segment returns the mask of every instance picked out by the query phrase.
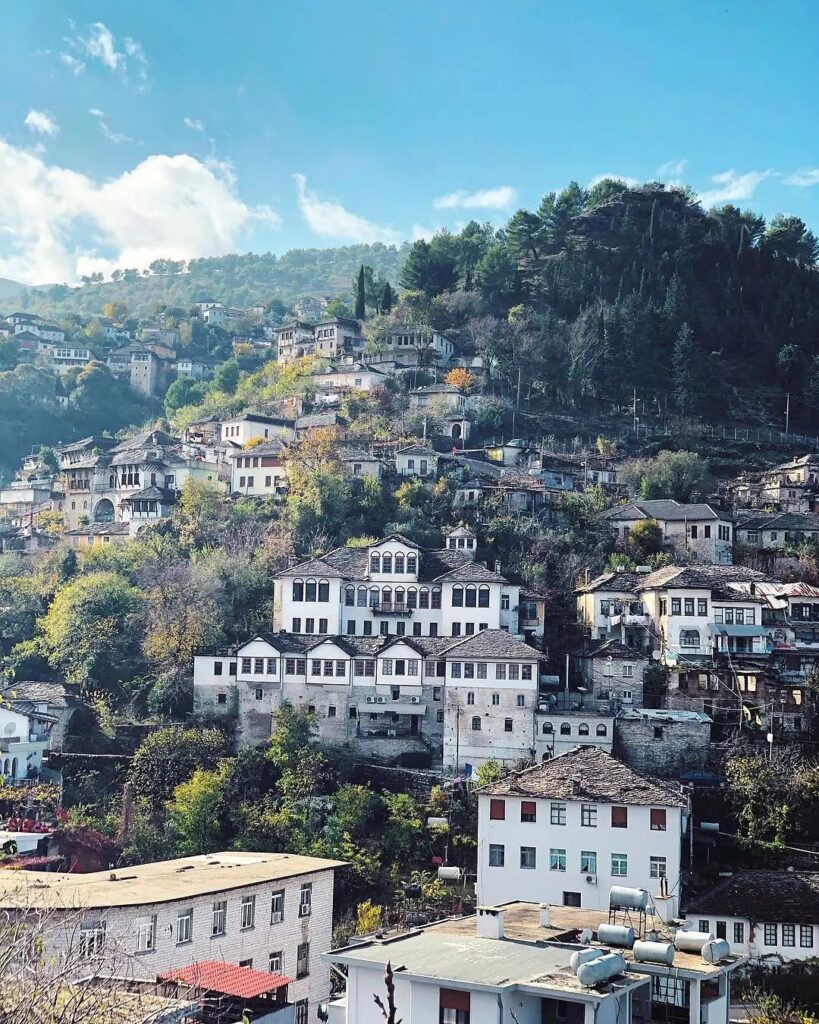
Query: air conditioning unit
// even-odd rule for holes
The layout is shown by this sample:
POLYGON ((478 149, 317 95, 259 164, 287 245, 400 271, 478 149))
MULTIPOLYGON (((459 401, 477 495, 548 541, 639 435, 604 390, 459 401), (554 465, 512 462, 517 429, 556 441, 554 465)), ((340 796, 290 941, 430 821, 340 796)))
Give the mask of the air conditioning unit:
POLYGON ((384 696, 379 696, 377 697, 376 698, 376 703, 383 704, 387 703, 387 698, 384 696))
POLYGON ((597 884, 597 876, 589 874, 585 876, 586 883, 591 884, 597 884))
POLYGON ((409 698, 409 702, 413 704, 420 704, 421 700, 420 696, 415 695, 417 696, 412 696, 409 698))
POLYGON ((283 922, 283 912, 273 912, 271 915, 271 924, 275 924, 283 922))
POLYGON ((371 704, 375 703, 376 701, 376 697, 371 695, 367 695, 369 696, 366 696, 366 703, 371 704))
POLYGON ((396 737, 398 732, 394 729, 388 729, 387 732, 387 736, 390 737, 396 737))
POLYGON ((304 904, 299 906, 299 917, 305 917, 310 915, 311 909, 311 904, 304 904))

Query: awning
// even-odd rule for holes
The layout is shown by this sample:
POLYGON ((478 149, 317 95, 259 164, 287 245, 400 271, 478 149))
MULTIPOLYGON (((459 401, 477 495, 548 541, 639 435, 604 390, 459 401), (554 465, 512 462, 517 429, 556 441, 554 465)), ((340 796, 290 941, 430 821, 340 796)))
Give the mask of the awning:
POLYGON ((421 703, 395 702, 390 701, 385 704, 369 704, 358 701, 358 712, 381 714, 418 715, 424 715, 426 712, 426 705, 421 703))
POLYGON ((712 634, 717 635, 741 637, 749 637, 758 636, 767 637, 769 633, 768 628, 760 625, 711 624, 709 624, 709 630, 712 634))

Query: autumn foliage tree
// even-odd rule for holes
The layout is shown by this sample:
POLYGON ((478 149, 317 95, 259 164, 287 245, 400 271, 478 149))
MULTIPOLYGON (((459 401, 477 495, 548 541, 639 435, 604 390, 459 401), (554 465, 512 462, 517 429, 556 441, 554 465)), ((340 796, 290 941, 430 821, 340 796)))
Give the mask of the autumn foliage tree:
POLYGON ((474 388, 476 381, 474 377, 470 371, 461 367, 455 367, 446 374, 445 379, 446 383, 466 393, 470 392, 474 388))

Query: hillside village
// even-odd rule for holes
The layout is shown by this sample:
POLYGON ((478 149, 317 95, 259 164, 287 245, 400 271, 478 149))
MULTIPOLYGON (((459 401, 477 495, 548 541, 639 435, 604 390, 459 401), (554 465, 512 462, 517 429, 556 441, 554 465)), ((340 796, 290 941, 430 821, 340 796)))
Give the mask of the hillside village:
POLYGON ((6 374, 54 384, 54 401, 73 417, 88 378, 139 423, 117 419, 31 445, 0 486, 0 869, 0 908, 21 913, 35 885, 54 918, 44 948, 63 951, 72 978, 105 971, 111 949, 127 959, 132 984, 194 1007, 188 1019, 218 1020, 221 1011, 296 1024, 378 1020, 372 998, 400 962, 403 1005, 423 1004, 434 963, 440 1020, 462 1024, 486 1002, 519 1009, 515 1020, 592 1020, 590 1015, 728 1024, 738 997, 764 982, 783 997, 818 1002, 819 884, 815 745, 819 727, 819 443, 764 422, 733 431, 690 411, 682 384, 672 416, 634 393, 605 415, 559 412, 552 379, 517 353, 511 367, 502 353, 523 313, 486 321, 467 288, 453 292, 448 329, 418 267, 425 243, 416 243, 395 285, 363 265, 346 294, 232 308, 212 293, 144 319, 116 304, 82 320, 11 311, 0 329, 6 374))

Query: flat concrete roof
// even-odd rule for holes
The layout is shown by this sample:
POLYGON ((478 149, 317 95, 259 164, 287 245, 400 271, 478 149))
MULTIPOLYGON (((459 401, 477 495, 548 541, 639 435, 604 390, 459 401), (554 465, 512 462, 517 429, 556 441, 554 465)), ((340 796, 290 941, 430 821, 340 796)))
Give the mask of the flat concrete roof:
POLYGON ((68 909, 106 908, 168 902, 258 885, 345 866, 345 862, 283 853, 222 852, 85 874, 0 870, 0 909, 31 908, 68 909))

